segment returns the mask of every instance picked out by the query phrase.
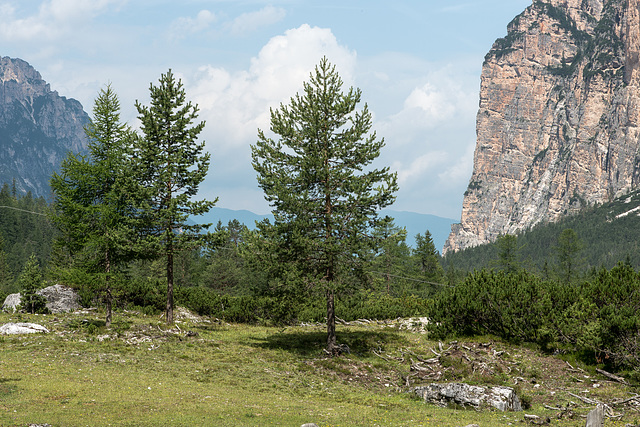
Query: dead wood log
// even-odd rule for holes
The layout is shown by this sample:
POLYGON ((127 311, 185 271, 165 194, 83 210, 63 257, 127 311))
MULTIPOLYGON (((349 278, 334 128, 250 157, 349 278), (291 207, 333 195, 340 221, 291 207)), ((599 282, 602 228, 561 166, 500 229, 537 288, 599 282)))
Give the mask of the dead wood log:
POLYGON ((629 398, 618 401, 616 401, 612 402, 612 405, 615 406, 623 405, 629 402, 634 401, 637 403, 640 403, 640 400, 637 399, 640 398, 640 395, 637 394, 629 398))
POLYGON ((578 395, 577 395, 570 392, 568 394, 578 399, 587 404, 592 405, 602 404, 602 402, 578 395))
POLYGON ((619 382, 623 384, 628 385, 628 384, 625 379, 625 378, 615 375, 603 370, 596 368, 596 372, 597 372, 606 377, 614 381, 619 382))

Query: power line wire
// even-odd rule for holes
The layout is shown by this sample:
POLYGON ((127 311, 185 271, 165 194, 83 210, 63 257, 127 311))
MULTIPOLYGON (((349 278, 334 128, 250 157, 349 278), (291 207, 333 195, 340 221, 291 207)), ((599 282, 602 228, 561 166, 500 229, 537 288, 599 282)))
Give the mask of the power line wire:
POLYGON ((450 285, 426 281, 418 279, 399 276, 387 273, 379 272, 375 271, 371 271, 371 273, 380 274, 380 275, 392 277, 406 280, 429 284, 439 286, 450 287, 454 287, 450 285))
POLYGON ((0 208, 5 208, 32 214, 44 216, 46 217, 48 215, 42 213, 31 211, 14 207, 10 206, 8 206, 0 205, 0 208))

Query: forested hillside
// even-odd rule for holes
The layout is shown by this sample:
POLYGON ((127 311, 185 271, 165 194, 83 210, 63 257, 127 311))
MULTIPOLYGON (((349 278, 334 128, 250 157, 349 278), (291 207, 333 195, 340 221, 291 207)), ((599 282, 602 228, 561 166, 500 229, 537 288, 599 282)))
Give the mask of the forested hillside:
POLYGON ((0 296, 16 289, 15 280, 30 256, 34 254, 42 265, 46 264, 50 258, 51 246, 55 233, 55 229, 50 223, 47 217, 49 206, 43 197, 34 198, 30 193, 20 195, 14 186, 5 182, 0 191, 0 296))
POLYGON ((561 235, 568 230, 574 230, 578 246, 574 254, 576 269, 583 273, 593 268, 605 267, 611 268, 621 261, 628 263, 636 269, 640 268, 640 191, 636 191, 611 202, 587 209, 555 223, 542 224, 508 239, 500 238, 495 242, 455 252, 449 252, 443 259, 444 269, 466 272, 484 268, 501 268, 505 260, 501 260, 501 251, 508 250, 510 257, 522 267, 536 273, 548 276, 559 268, 559 255, 562 249, 561 235))

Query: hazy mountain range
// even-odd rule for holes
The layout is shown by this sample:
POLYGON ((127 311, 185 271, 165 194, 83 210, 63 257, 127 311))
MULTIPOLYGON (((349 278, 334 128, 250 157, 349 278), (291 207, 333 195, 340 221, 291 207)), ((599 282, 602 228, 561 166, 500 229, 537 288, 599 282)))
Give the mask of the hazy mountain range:
MULTIPOLYGON (((381 216, 388 215, 394 218, 396 226, 405 227, 407 231, 407 245, 414 246, 415 240, 415 235, 419 233, 424 234, 426 230, 430 231, 437 249, 441 251, 448 236, 451 230, 451 225, 457 222, 457 220, 430 215, 411 212, 403 212, 386 209, 381 211, 381 216)), ((252 229, 255 228, 255 222, 268 218, 273 219, 273 215, 261 215, 245 210, 232 210, 218 207, 214 207, 208 214, 194 218, 197 223, 212 223, 215 225, 219 220, 225 225, 231 220, 235 219, 252 229)))

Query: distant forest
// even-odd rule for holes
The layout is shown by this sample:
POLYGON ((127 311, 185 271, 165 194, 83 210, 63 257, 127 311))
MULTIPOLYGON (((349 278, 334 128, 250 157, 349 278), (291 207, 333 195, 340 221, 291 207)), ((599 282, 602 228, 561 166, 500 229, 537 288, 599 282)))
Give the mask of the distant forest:
POLYGON ((10 291, 17 291, 16 279, 30 256, 34 254, 41 265, 46 265, 50 259, 52 243, 56 234, 55 228, 51 225, 47 217, 49 208, 47 201, 41 197, 34 198, 30 192, 22 195, 18 194, 15 183, 9 184, 5 182, 0 191, 0 293, 10 291))
POLYGON ((444 269, 464 273, 486 268, 502 269, 504 262, 500 256, 501 251, 508 249, 512 252, 509 256, 522 268, 544 277, 550 277, 559 268, 560 238, 565 230, 573 230, 577 239, 577 250, 575 254, 575 270, 583 275, 591 271, 602 267, 611 268, 620 262, 625 262, 636 269, 640 268, 640 218, 636 209, 640 204, 640 192, 636 191, 613 201, 586 209, 574 215, 568 216, 555 223, 541 224, 511 237, 510 248, 504 247, 507 242, 503 238, 491 243, 448 254, 442 261, 444 269))

